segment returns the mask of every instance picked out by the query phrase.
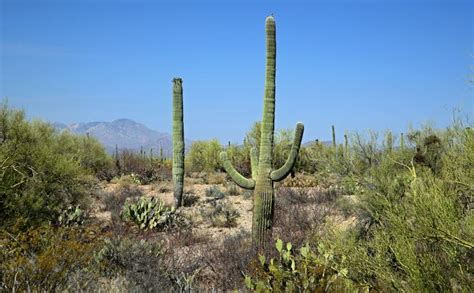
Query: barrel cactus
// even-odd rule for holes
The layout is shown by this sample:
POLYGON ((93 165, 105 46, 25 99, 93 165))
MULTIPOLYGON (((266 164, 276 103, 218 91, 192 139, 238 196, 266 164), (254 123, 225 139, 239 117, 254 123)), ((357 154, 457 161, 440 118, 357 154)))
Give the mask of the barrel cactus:
POLYGON ((276 170, 272 170, 272 158, 274 142, 275 98, 276 49, 276 42, 275 21, 273 16, 266 17, 266 77, 264 98, 263 119, 261 125, 261 136, 259 154, 255 148, 250 152, 251 162, 252 174, 250 179, 244 177, 233 167, 225 151, 220 154, 224 169, 236 184, 243 188, 247 189, 254 190, 253 207, 252 232, 252 236, 255 243, 259 249, 263 249, 266 242, 271 233, 273 216, 274 198, 274 182, 280 181, 287 177, 295 164, 300 147, 304 129, 303 123, 297 123, 293 144, 288 159, 282 167, 276 170))
POLYGON ((174 205, 176 208, 182 206, 184 177, 184 152, 185 148, 184 143, 184 134, 183 111, 183 99, 182 78, 173 78, 173 129, 172 133, 173 147, 173 157, 172 170, 174 194, 174 205))

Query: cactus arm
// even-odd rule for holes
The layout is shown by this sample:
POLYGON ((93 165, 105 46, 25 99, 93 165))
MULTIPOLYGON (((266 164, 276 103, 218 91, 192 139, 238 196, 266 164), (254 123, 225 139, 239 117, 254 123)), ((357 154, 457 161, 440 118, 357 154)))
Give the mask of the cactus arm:
POLYGON ((251 169, 252 175, 252 179, 255 180, 257 179, 258 173, 258 156, 256 147, 252 147, 250 151, 251 169))
POLYGON ((232 165, 232 164, 228 158, 226 152, 221 152, 220 157, 224 168, 227 173, 236 184, 241 187, 245 189, 254 189, 255 185, 255 181, 252 179, 248 179, 241 175, 232 165))
POLYGON ((288 158, 284 165, 280 168, 271 172, 270 177, 273 181, 280 181, 286 178, 291 171, 295 164, 301 144, 302 139, 304 130, 304 126, 303 123, 299 122, 296 127, 295 135, 292 147, 288 158))

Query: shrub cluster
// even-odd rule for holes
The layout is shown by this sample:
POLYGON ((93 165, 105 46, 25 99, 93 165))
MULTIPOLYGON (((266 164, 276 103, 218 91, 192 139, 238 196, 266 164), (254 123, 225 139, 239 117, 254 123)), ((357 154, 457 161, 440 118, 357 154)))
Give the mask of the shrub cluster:
POLYGON ((85 205, 85 196, 91 189, 91 180, 90 175, 102 174, 103 170, 109 168, 111 163, 104 150, 95 139, 73 135, 67 132, 58 133, 51 125, 38 121, 27 122, 23 111, 9 109, 5 103, 0 109, 0 190, 1 194, 0 205, 0 226, 7 228, 13 226, 26 227, 47 222, 55 222, 61 213, 71 206, 85 205))

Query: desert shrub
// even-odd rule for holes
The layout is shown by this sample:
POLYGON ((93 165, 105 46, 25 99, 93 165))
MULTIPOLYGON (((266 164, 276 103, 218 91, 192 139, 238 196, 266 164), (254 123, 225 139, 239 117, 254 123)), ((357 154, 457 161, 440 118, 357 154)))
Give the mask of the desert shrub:
POLYGON ((141 183, 140 179, 139 178, 135 173, 132 173, 128 175, 123 175, 116 177, 113 178, 110 182, 113 184, 126 185, 133 184, 140 185, 141 183))
POLYGON ((196 281, 200 283, 212 284, 213 288, 217 288, 221 291, 230 291, 236 289, 243 289, 243 280, 242 273, 250 273, 251 269, 251 263, 257 254, 257 253, 251 241, 251 237, 250 233, 244 231, 240 231, 237 234, 228 236, 220 243, 211 249, 206 250, 204 257, 210 270, 207 274, 202 274, 196 281))
POLYGON ((106 210, 111 212, 112 224, 121 224, 121 217, 124 205, 128 198, 138 198, 142 196, 141 190, 135 185, 128 184, 119 185, 117 189, 104 195, 104 201, 106 210))
POLYGON ((383 291, 471 291, 474 278, 472 257, 474 235, 472 230, 473 216, 472 209, 466 203, 466 194, 472 193, 473 175, 472 171, 474 144, 474 135, 460 125, 455 124, 445 131, 437 133, 434 139, 432 131, 426 130, 416 132, 411 138, 418 146, 427 142, 426 138, 444 147, 435 151, 436 155, 423 163, 414 158, 421 152, 412 152, 412 158, 395 154, 380 157, 377 164, 368 169, 363 184, 363 192, 359 195, 360 202, 358 210, 360 221, 358 228, 339 239, 327 243, 339 243, 335 249, 339 255, 345 255, 351 271, 349 273, 352 279, 367 284, 372 288, 383 291), (435 160, 435 164, 425 163, 435 160))
POLYGON ((225 151, 226 151, 229 159, 236 170, 241 174, 246 177, 250 177, 251 175, 250 151, 251 147, 247 142, 242 146, 233 144, 227 147, 225 151))
MULTIPOLYGON (((28 122, 23 112, 9 109, 4 104, 0 109, 0 192, 2 196, 0 202, 0 226, 10 229, 15 223, 25 228, 29 226, 56 220, 61 212, 70 206, 85 205, 85 196, 91 189, 90 179, 88 175, 93 174, 93 170, 89 170, 90 165, 102 160, 92 158, 86 160, 82 154, 87 153, 83 149, 82 139, 67 133, 58 133, 51 125, 38 121, 28 122)), ((94 149, 99 149, 96 144, 94 149)))
POLYGON ((199 197, 194 194, 195 193, 189 192, 185 192, 183 196, 183 206, 188 207, 190 207, 197 203, 199 201, 199 197))
POLYGON ((105 149, 97 139, 89 136, 79 136, 70 134, 66 132, 61 133, 63 148, 71 147, 67 151, 71 153, 76 153, 80 161, 81 166, 86 169, 92 171, 95 176, 101 180, 111 180, 117 173, 114 171, 112 158, 107 154, 105 149), (70 145, 66 145, 66 141, 72 138, 70 145))
MULTIPOLYGON (((281 129, 275 131, 274 137, 273 166, 275 168, 280 168, 286 161, 291 148, 293 142, 294 132, 292 129, 281 129)), ((260 147, 261 125, 260 121, 253 123, 249 131, 247 132, 245 141, 244 142, 244 152, 248 161, 248 167, 250 167, 250 160, 249 155, 247 155, 252 147, 256 147, 258 154, 260 147)), ((250 175, 250 171, 248 171, 246 175, 250 175)))
POLYGON ((137 180, 137 184, 147 184, 159 180, 169 180, 171 177, 171 164, 170 160, 160 160, 149 156, 142 152, 138 153, 125 149, 120 152, 115 154, 116 168, 117 175, 129 175, 135 177, 137 180))
POLYGON ((228 195, 231 196, 236 196, 240 194, 240 189, 236 184, 232 183, 228 184, 228 185, 226 190, 228 195))
POLYGON ((301 245, 310 236, 322 230, 327 216, 330 215, 334 205, 332 196, 325 192, 300 188, 280 188, 277 192, 275 206, 274 226, 273 233, 274 237, 283 239, 285 241, 291 241, 297 246, 301 245))
POLYGON ((222 150, 222 146, 220 144, 217 140, 211 140, 209 141, 197 141, 193 142, 187 155, 185 159, 188 172, 214 172, 220 170, 221 166, 220 162, 219 155, 222 150))
POLYGON ((226 182, 226 174, 224 173, 219 172, 215 172, 208 175, 207 182, 209 184, 218 185, 225 184, 226 182))
POLYGON ((120 290, 139 292, 148 291, 167 291, 172 288, 173 283, 164 271, 163 256, 161 245, 149 241, 124 238, 115 238, 105 239, 102 248, 95 253, 95 259, 102 276, 109 278, 123 277, 126 281, 121 285, 124 286, 120 290))
POLYGON ((243 193, 243 198, 247 200, 252 199, 253 197, 253 190, 245 190, 243 193))
POLYGON ((353 198, 351 198, 347 196, 341 196, 343 197, 338 197, 335 203, 336 207, 340 210, 345 217, 356 214, 357 209, 357 205, 353 198))
POLYGON ((202 217, 210 220, 211 226, 216 227, 229 228, 237 226, 237 220, 240 214, 233 206, 229 201, 220 202, 212 201, 210 207, 205 208, 201 209, 202 217))
POLYGON ((136 201, 129 202, 123 207, 122 217, 126 220, 130 221, 138 225, 140 229, 147 230, 165 226, 169 222, 171 218, 171 214, 174 213, 174 209, 168 207, 159 199, 151 197, 142 197, 136 201))
POLYGON ((293 177, 289 177, 284 180, 282 184, 285 187, 314 187, 318 186, 318 182, 317 178, 314 175, 310 175, 300 173, 293 177))
POLYGON ((172 190, 172 183, 170 182, 162 182, 157 185, 157 191, 160 193, 164 193, 171 192, 172 190))
POLYGON ((100 232, 94 227, 65 227, 56 228, 44 225, 39 227, 29 229, 24 232, 11 233, 4 231, 0 232, 0 280, 0 289, 11 291, 29 291, 46 292, 67 290, 70 278, 74 274, 93 267, 94 261, 94 253, 100 245, 101 239, 100 232))
POLYGON ((277 291, 294 292, 333 292, 356 291, 358 286, 348 277, 349 268, 343 258, 336 261, 334 252, 329 249, 322 244, 319 244, 316 249, 308 245, 302 246, 298 253, 294 251, 291 242, 285 244, 282 240, 278 239, 275 245, 278 252, 278 257, 267 260, 265 256, 261 255, 258 257, 260 264, 260 269, 255 272, 255 277, 245 275, 245 283, 247 288, 259 292, 277 291))
POLYGON ((205 195, 213 200, 223 199, 225 196, 225 194, 221 191, 219 187, 215 186, 212 186, 205 189, 205 195))

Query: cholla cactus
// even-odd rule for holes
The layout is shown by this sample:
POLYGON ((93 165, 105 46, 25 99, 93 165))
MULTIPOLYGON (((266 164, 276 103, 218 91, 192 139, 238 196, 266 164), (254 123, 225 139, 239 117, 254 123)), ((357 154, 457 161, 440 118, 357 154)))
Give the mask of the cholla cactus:
POLYGON ((266 77, 263 116, 261 127, 261 131, 260 150, 258 156, 255 147, 251 151, 251 157, 252 179, 244 178, 232 165, 225 152, 221 152, 221 160, 226 171, 235 183, 244 189, 254 189, 254 198, 252 228, 253 239, 257 246, 262 249, 271 232, 273 216, 274 190, 273 182, 284 180, 283 179, 288 176, 294 165, 300 148, 304 127, 302 123, 297 123, 294 140, 287 162, 280 169, 272 170, 272 158, 274 142, 275 96, 276 49, 275 26, 275 21, 272 15, 266 18, 266 77))

